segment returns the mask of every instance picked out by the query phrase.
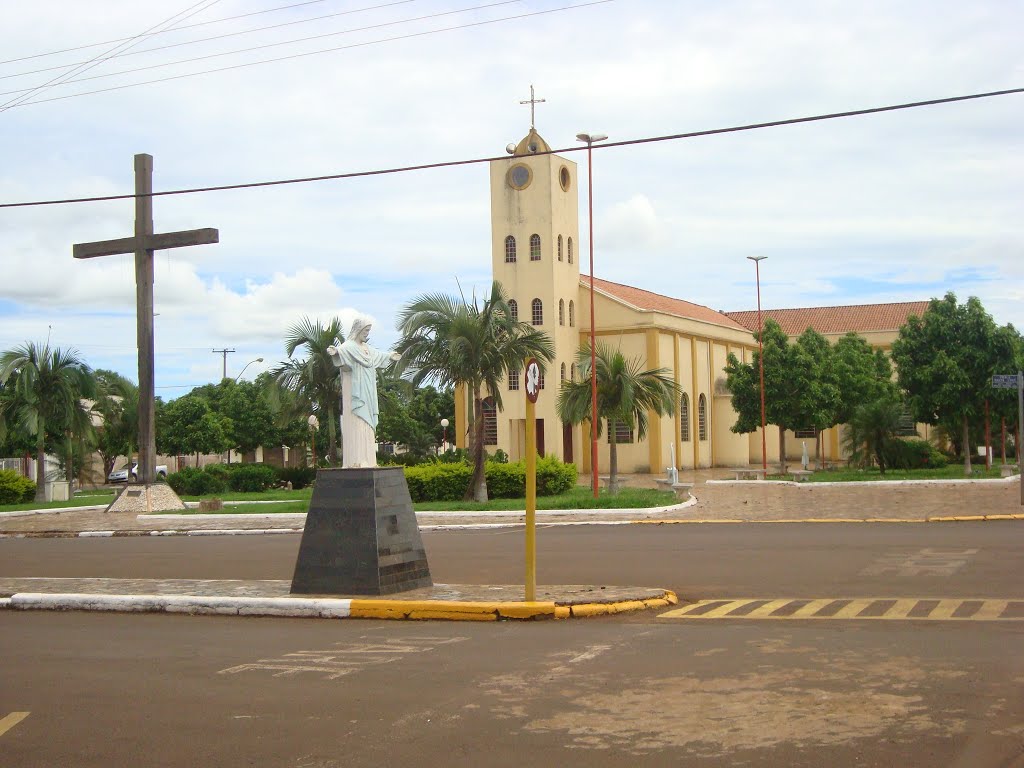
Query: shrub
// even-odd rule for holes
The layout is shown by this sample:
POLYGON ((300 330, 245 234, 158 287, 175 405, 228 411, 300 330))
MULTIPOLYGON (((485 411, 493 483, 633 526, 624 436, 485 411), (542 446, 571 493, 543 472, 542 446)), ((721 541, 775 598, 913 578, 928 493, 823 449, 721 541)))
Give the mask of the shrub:
POLYGON ((206 470, 190 467, 186 467, 169 476, 168 482, 172 489, 179 495, 192 496, 207 495, 215 493, 222 493, 228 490, 228 484, 222 477, 222 473, 218 471, 210 472, 206 470))
POLYGON ((227 485, 230 481, 230 475, 234 467, 241 465, 230 465, 217 463, 219 464, 211 464, 202 468, 202 471, 209 475, 216 477, 223 481, 227 485))
POLYGON ((277 477, 273 467, 259 463, 234 465, 229 477, 229 486, 232 491, 241 492, 261 492, 275 485, 277 477))
POLYGON ((282 484, 290 482, 294 490, 298 490, 312 485, 315 479, 316 471, 314 467, 288 467, 284 468, 277 468, 275 471, 277 482, 282 484))
POLYGON ((0 470, 0 504, 14 504, 34 501, 36 484, 13 470, 0 470))
POLYGON ((486 460, 501 464, 507 464, 509 461, 509 457, 507 453, 499 448, 495 450, 494 455, 488 455, 486 460))
POLYGON ((886 464, 895 469, 910 469, 941 468, 947 466, 948 460, 946 456, 927 441, 919 439, 911 439, 907 440, 895 439, 887 444, 885 450, 886 464))
POLYGON ((575 464, 566 464, 553 457, 545 457, 538 460, 537 467, 537 492, 539 496, 557 495, 567 492, 576 486, 578 479, 578 471, 575 464))
POLYGON ((460 500, 464 495, 472 475, 471 467, 467 464, 429 464, 404 468, 405 475, 411 498, 415 502, 460 500))
POLYGON ((526 475, 525 462, 519 462, 511 464, 487 462, 485 470, 489 498, 520 498, 525 496, 526 490, 526 475))

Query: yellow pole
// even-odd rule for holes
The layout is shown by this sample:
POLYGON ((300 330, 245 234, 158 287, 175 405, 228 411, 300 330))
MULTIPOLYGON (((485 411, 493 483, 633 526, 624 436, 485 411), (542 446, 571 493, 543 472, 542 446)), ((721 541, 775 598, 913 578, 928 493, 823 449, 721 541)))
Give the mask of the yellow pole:
POLYGON ((536 598, 536 529, 535 525, 536 511, 536 437, 535 404, 527 397, 526 406, 526 537, 525 545, 526 567, 525 598, 527 602, 534 602, 536 598))

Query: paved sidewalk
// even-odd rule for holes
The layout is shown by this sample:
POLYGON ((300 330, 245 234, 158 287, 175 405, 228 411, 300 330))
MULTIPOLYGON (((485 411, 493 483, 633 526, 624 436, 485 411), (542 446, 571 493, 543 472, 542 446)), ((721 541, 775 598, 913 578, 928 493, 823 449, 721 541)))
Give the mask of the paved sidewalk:
MULTIPOLYGON (((378 598, 347 596, 290 596, 287 581, 165 580, 0 578, 0 609, 47 610, 141 611, 204 614, 357 618, 474 620, 572 618, 664 607, 676 603, 676 596, 667 589, 573 585, 540 587, 536 602, 525 602, 522 586, 490 585, 440 585, 378 598)), ((1018 476, 1004 480, 823 484, 722 480, 724 472, 685 473, 679 480, 694 483, 692 500, 653 510, 574 510, 537 513, 539 525, 720 522, 849 521, 923 522, 1023 518, 1018 476)), ((28 536, 202 535, 230 533, 300 533, 304 514, 149 516, 93 508, 24 515, 0 514, 0 538, 28 536)), ((418 522, 424 530, 487 525, 522 525, 524 513, 417 513, 418 522)), ((657 475, 626 475, 625 485, 656 487, 657 475)))

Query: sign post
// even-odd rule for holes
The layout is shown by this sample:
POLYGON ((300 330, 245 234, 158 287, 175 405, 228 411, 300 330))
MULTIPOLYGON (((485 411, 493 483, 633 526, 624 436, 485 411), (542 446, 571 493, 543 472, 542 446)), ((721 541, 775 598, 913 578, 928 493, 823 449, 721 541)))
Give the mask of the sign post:
MULTIPOLYGON (((1018 425, 1016 450, 1018 463, 1018 472, 1021 473, 1021 464, 1024 455, 1019 444, 1024 435, 1024 372, 1019 370, 1017 374, 1000 374, 992 376, 992 388, 1018 388, 1018 425)), ((1020 486, 1020 504, 1024 507, 1024 475, 1021 475, 1020 486)))
POLYGON ((536 358, 529 358, 525 366, 526 420, 526 489, 525 550, 526 564, 525 587, 525 601, 530 602, 536 601, 536 437, 535 406, 540 386, 540 369, 536 358))

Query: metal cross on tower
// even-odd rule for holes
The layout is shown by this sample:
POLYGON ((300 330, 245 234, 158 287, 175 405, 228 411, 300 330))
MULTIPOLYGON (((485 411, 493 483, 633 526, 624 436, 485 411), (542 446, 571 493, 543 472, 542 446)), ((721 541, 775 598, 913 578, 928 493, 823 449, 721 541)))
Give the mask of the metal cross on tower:
POLYGON ((530 86, 530 94, 531 96, 529 100, 520 101, 520 105, 530 105, 531 115, 531 130, 535 128, 535 105, 539 103, 544 103, 547 99, 536 99, 534 95, 534 87, 532 83, 530 86))
POLYGON ((126 238, 73 245, 73 257, 80 259, 119 254, 134 253, 136 270, 138 371, 139 375, 139 466, 137 474, 139 482, 148 486, 154 484, 156 459, 154 420, 155 416, 153 292, 155 250, 214 243, 219 243, 219 230, 210 228, 154 234, 152 177, 153 171, 153 157, 147 154, 137 154, 134 158, 135 184, 135 236, 126 238))

